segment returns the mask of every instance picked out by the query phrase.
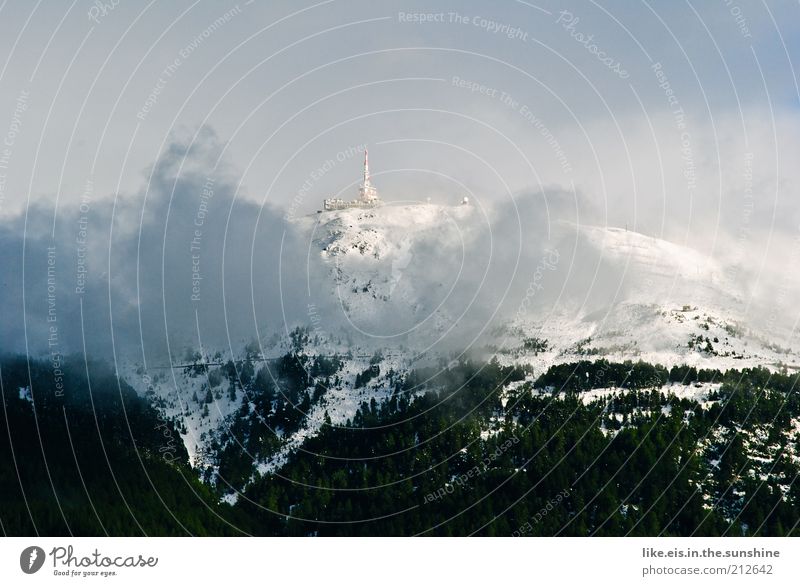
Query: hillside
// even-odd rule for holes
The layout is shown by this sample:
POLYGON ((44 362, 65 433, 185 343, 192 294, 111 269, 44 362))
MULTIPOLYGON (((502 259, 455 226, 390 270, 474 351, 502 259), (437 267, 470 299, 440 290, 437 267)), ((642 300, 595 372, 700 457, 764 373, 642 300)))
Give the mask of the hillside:
MULTIPOLYGON (((314 313, 289 334, 255 341, 235 356, 207 350, 189 357, 187 367, 151 376, 148 391, 166 418, 176 421, 193 467, 230 502, 262 476, 276 474, 325 429, 352 421, 366 405, 388 402, 419 368, 441 368, 470 359, 524 369, 529 381, 560 365, 601 360, 690 367, 715 372, 761 367, 777 371, 800 363, 794 351, 782 347, 745 320, 741 293, 726 277, 725 267, 696 251, 677 244, 620 229, 562 224, 554 227, 551 247, 529 253, 527 259, 555 259, 553 263, 518 271, 513 277, 524 284, 539 272, 543 294, 529 303, 520 303, 519 295, 493 313, 477 307, 479 297, 463 294, 483 281, 461 275, 492 256, 480 257, 490 220, 477 207, 420 204, 332 212, 305 217, 296 222, 309 242, 310 267, 317 271, 320 285, 313 291, 314 313), (476 325, 470 312, 493 318, 476 325), (461 318, 456 309, 467 299, 466 310, 461 318)), ((690 379, 682 392, 663 380, 652 387, 707 406, 708 391, 693 392, 690 379)), ((142 373, 129 364, 121 373, 131 380, 142 379, 142 373)), ((404 395, 411 401, 423 391, 413 386, 404 395)), ((585 395, 585 402, 604 399, 604 392, 585 395)))

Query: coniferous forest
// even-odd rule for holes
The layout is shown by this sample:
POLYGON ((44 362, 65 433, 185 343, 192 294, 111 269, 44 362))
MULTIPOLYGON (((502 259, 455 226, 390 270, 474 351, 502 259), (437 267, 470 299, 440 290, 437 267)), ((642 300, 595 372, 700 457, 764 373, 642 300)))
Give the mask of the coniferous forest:
MULTIPOLYGON (((105 363, 69 359, 64 362, 64 393, 55 396, 50 362, 8 356, 1 362, 3 411, 0 421, 0 525, 5 535, 419 535, 546 536, 797 535, 800 519, 798 476, 800 469, 798 375, 755 369, 725 372, 599 360, 554 366, 542 374, 488 362, 464 361, 399 377, 388 400, 364 402, 353 418, 342 425, 324 425, 272 473, 256 474, 251 455, 269 453, 281 442, 242 414, 230 428, 215 470, 192 469, 176 423, 163 418, 147 396, 140 396, 105 363), (704 403, 663 392, 671 384, 685 388, 716 382, 704 403), (244 489, 233 505, 221 497, 230 485, 244 489), (592 389, 616 389, 593 398, 592 389)), ((250 382, 251 402, 259 405, 259 393, 274 394, 255 374, 250 382)), ((285 368, 281 381, 303 375, 285 368)), ((299 412, 304 396, 288 408, 299 412)), ((333 377, 334 367, 319 373, 333 377)), ((323 388, 312 400, 324 400, 323 388)))

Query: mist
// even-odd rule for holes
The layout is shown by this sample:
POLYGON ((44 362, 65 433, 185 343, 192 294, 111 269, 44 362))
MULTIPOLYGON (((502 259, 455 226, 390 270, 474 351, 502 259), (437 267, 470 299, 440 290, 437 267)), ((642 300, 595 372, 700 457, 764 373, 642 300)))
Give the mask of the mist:
MULTIPOLYGON (((358 315, 348 310, 334 262, 322 258, 316 232, 326 215, 297 213, 263 202, 240 183, 241 172, 224 156, 224 144, 210 128, 203 128, 192 141, 176 139, 142 176, 142 187, 134 193, 96 194, 88 184, 85 193, 57 206, 55 198, 31 200, 22 214, 4 220, 0 228, 0 255, 6 268, 0 301, 5 311, 0 328, 4 352, 39 354, 75 353, 152 365, 179 364, 187 349, 237 354, 245 344, 284 336, 299 325, 348 344, 370 347, 400 346, 455 353, 477 347, 492 329, 520 318, 543 320, 556 313, 576 316, 603 309, 626 298, 644 279, 623 259, 609 259, 602 246, 588 246, 580 231, 587 226, 624 226, 624 204, 603 199, 596 191, 574 186, 540 186, 502 196, 482 194, 471 202, 471 214, 453 214, 441 227, 410 239, 398 235, 384 261, 357 258, 337 268, 363 278, 391 275, 390 294, 367 300, 358 315)), ((774 328, 792 323, 789 305, 798 283, 786 269, 797 256, 798 241, 792 234, 794 207, 777 216, 758 204, 753 213, 734 222, 731 209, 721 206, 718 220, 681 241, 721 264, 743 314, 774 328)), ((630 228, 660 225, 654 236, 675 236, 686 230, 685 218, 649 207, 630 228)), ((681 300, 679 273, 675 275, 676 290, 652 291, 652 303, 681 300)), ((786 189, 770 183, 759 170, 751 181, 751 190, 786 189)), ((694 201, 695 209, 716 205, 720 196, 711 195, 694 201)), ((452 190, 440 199, 458 201, 458 191, 452 190)), ((413 193, 417 201, 424 201, 423 187, 413 193)), ((738 193, 732 185, 724 196, 731 199, 738 193)))

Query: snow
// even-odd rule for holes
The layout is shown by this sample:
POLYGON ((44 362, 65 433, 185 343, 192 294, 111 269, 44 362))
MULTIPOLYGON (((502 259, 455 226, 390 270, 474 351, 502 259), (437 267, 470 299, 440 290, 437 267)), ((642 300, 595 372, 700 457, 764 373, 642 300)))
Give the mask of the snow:
POLYGON ((741 296, 735 293, 736 287, 726 276, 726 271, 722 264, 694 249, 661 239, 635 232, 613 227, 581 226, 580 233, 592 246, 601 251, 607 261, 625 264, 636 279, 628 283, 628 294, 646 296, 652 298, 656 295, 665 296, 673 303, 682 302, 687 291, 691 294, 692 303, 713 306, 724 301, 726 307, 741 302, 741 296))
MULTIPOLYGON (((725 277, 727 271, 721 263, 685 246, 618 228, 573 225, 584 252, 602 259, 602 269, 624 275, 624 286, 608 305, 574 303, 582 291, 569 291, 546 311, 532 305, 528 311, 493 325, 497 333, 486 336, 501 349, 496 356, 502 364, 531 365, 535 374, 507 386, 499 398, 504 408, 510 394, 525 387, 552 365, 582 360, 643 361, 668 367, 682 365, 722 370, 761 366, 777 370, 781 364, 799 365, 800 356, 792 350, 787 352, 770 343, 771 332, 762 332, 741 313, 743 293, 725 277), (535 337, 548 343, 544 351, 526 350, 523 340, 535 337)), ((347 318, 347 331, 376 324, 427 324, 405 337, 404 343, 415 349, 458 322, 430 303, 430 292, 422 290, 414 276, 437 270, 422 263, 419 245, 442 247, 446 252, 463 253, 463 244, 483 226, 475 207, 416 204, 328 212, 298 219, 296 227, 307 232, 314 261, 323 273, 320 295, 337 302, 347 318)), ((327 324, 329 334, 318 333, 319 342, 310 342, 301 350, 308 355, 352 352, 339 373, 340 383, 326 391, 323 402, 313 404, 304 425, 298 432, 282 438, 282 448, 268 460, 253 463, 257 474, 277 473, 293 452, 323 428, 326 410, 334 426, 350 421, 363 402, 388 398, 393 390, 387 374, 391 368, 400 375, 412 368, 412 351, 401 348, 390 338, 373 337, 368 343, 341 341, 332 334, 335 328, 327 324), (369 360, 376 348, 384 350, 378 377, 356 390, 355 377, 369 367, 369 360)), ((231 398, 226 385, 215 390, 206 415, 202 414, 209 381, 207 375, 167 369, 143 375, 135 364, 123 365, 121 375, 142 393, 150 391, 163 416, 186 428, 182 436, 192 465, 199 469, 212 464, 211 442, 224 430, 246 399, 241 391, 231 398)), ((666 384, 657 391, 696 402, 706 410, 715 402, 709 399, 720 384, 666 384)), ((276 335, 269 344, 262 340, 265 360, 283 355, 292 348, 285 336, 276 335)), ((626 391, 618 388, 599 388, 580 394, 584 404, 603 401, 626 391)), ((480 436, 485 440, 498 431, 498 421, 490 421, 480 436)), ((800 436, 800 421, 795 421, 794 443, 800 436)), ((769 458, 754 447, 752 458, 769 458)), ((670 416, 671 408, 665 405, 660 413, 670 416)), ((800 455, 790 446, 791 457, 798 460, 800 455)), ((19 396, 31 401, 29 391, 19 396)), ((621 422, 622 414, 609 414, 621 422)), ((450 283, 442 283, 443 295, 450 283)), ((225 497, 235 503, 236 494, 225 497)), ((430 361, 439 358, 431 351, 430 361)))
POLYGON ((232 492, 224 495, 221 499, 221 501, 226 503, 230 505, 234 505, 238 502, 238 498, 241 493, 239 492, 232 492))
POLYGON ((402 372, 407 366, 399 358, 385 357, 381 363, 381 374, 370 381, 366 387, 355 389, 356 376, 370 367, 370 360, 366 358, 343 359, 343 368, 338 373, 342 380, 338 386, 329 388, 324 395, 324 401, 313 405, 307 416, 305 425, 288 439, 277 453, 266 461, 257 463, 256 470, 262 476, 276 472, 284 465, 291 453, 299 448, 307 438, 317 435, 324 425, 324 416, 327 411, 333 425, 343 425, 353 418, 362 404, 374 398, 379 403, 391 396, 393 390, 388 379, 388 371, 402 372))
POLYGON ((18 392, 19 390, 19 399, 27 401, 33 404, 33 400, 30 387, 19 387, 18 392))
MULTIPOLYGON (((773 334, 761 331, 742 314, 746 292, 730 280, 725 265, 694 249, 654 237, 614 227, 561 225, 561 233, 577 235, 576 254, 600 259, 599 272, 619 275, 619 290, 610 305, 576 304, 585 294, 592 300, 604 298, 578 285, 562 292, 556 305, 531 310, 494 326, 499 332, 487 342, 504 350, 497 355, 503 364, 531 364, 538 373, 554 364, 585 359, 638 360, 666 366, 683 365, 723 370, 762 366, 777 370, 781 364, 800 364, 800 354, 783 351, 768 342, 773 334), (546 351, 526 351, 522 340, 532 337, 548 341, 546 351)), ((304 218, 298 224, 310 233, 331 276, 331 292, 339 301, 352 326, 368 328, 368 324, 395 322, 414 325, 427 318, 425 330, 432 338, 458 321, 443 313, 430 320, 433 308, 415 280, 415 245, 446 247, 451 242, 464 242, 483 225, 471 206, 442 206, 422 204, 381 207, 367 210, 352 209, 304 218)))
POLYGON ((328 289, 314 293, 334 302, 338 310, 335 315, 326 314, 327 323, 343 323, 348 331, 389 338, 400 332, 413 339, 415 347, 424 347, 455 322, 440 305, 457 282, 458 274, 444 275, 439 272, 434 279, 429 264, 432 253, 460 258, 464 253, 464 244, 479 226, 477 215, 471 206, 444 206, 432 204, 386 205, 370 209, 351 209, 319 214, 298 220, 297 227, 305 232, 319 256, 311 259, 313 270, 327 275, 328 289))
MULTIPOLYGON (((207 442, 216 430, 223 426, 227 417, 236 412, 241 405, 243 394, 238 390, 235 400, 230 399, 226 382, 212 389, 212 402, 208 404, 208 416, 203 415, 204 400, 209 386, 209 374, 194 374, 186 369, 163 369, 153 370, 154 374, 139 374, 140 367, 132 364, 125 364, 120 374, 130 384, 141 392, 148 391, 153 393, 156 405, 165 419, 182 423, 187 432, 180 434, 188 453, 190 464, 194 467, 202 467, 208 463, 205 456, 208 447, 207 442)), ((214 370, 218 367, 211 367, 210 371, 214 370)))
MULTIPOLYGON (((719 390, 721 383, 698 383, 685 385, 677 383, 670 383, 652 389, 664 395, 697 402, 702 408, 707 409, 715 402, 706 400, 711 392, 719 390)), ((603 401, 632 392, 628 389, 619 387, 603 387, 579 392, 580 400, 585 406, 598 401, 603 401)), ((532 392, 544 395, 552 393, 554 389, 551 387, 543 389, 532 389, 532 392)), ((566 392, 559 392, 556 397, 561 398, 566 397, 566 392)), ((665 414, 669 414, 672 406, 665 406, 665 414)))
POLYGON ((593 281, 590 288, 580 283, 562 292, 554 305, 516 317, 503 331, 496 342, 514 351, 502 353, 497 357, 504 363, 532 364, 538 373, 557 363, 605 358, 611 361, 640 360, 669 367, 678 364, 722 370, 761 366, 777 370, 783 365, 800 365, 800 356, 797 352, 780 348, 774 344, 774 332, 761 331, 761 325, 744 312, 746 292, 726 277, 729 271, 720 263, 693 249, 660 239, 612 227, 581 226, 573 228, 578 238, 575 250, 577 255, 599 259, 598 275, 614 275, 613 298, 593 281), (524 351, 521 340, 532 335, 548 343, 547 351, 537 353, 524 351))

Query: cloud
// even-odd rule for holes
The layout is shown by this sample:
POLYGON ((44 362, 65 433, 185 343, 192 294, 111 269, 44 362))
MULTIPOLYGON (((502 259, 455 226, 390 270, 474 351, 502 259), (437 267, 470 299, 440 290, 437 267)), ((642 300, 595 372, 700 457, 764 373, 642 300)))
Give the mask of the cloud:
POLYGON ((79 206, 62 206, 53 222, 53 206, 37 201, 23 214, 7 221, 0 227, 0 243, 3 266, 8 268, 0 295, 6 315, 0 324, 5 351, 58 352, 82 352, 109 357, 114 349, 118 355, 148 357, 151 363, 162 364, 188 346, 236 347, 256 336, 260 328, 276 328, 282 321, 303 313, 294 296, 281 296, 279 283, 289 290, 298 289, 293 271, 278 272, 281 265, 295 267, 302 261, 296 233, 284 222, 281 211, 237 197, 236 177, 219 157, 222 146, 212 131, 204 130, 194 143, 173 142, 148 173, 146 187, 134 194, 88 198, 79 206))
MULTIPOLYGON (((624 226, 629 203, 622 187, 605 201, 588 179, 578 187, 542 186, 496 198, 488 194, 471 202, 472 214, 454 214, 420 233, 401 223, 388 233, 383 259, 348 257, 339 268, 349 275, 336 286, 333 259, 320 256, 322 233, 311 231, 319 215, 287 221, 286 210, 257 202, 239 186, 239 172, 222 157, 223 144, 207 127, 192 142, 176 139, 145 174, 142 189, 115 197, 88 193, 81 204, 62 204, 55 219, 53 204, 34 201, 25 212, 0 224, 0 259, 6 268, 0 293, 4 314, 0 327, 4 352, 86 352, 95 356, 144 359, 153 366, 180 361, 186 347, 237 352, 245 343, 290 331, 295 325, 318 326, 322 332, 361 344, 434 344, 441 350, 464 350, 495 326, 521 315, 545 318, 554 311, 597 311, 641 288, 641 277, 624 256, 610 262, 606 242, 589 242, 581 234, 582 225, 624 226)), ((650 235, 690 235, 675 241, 687 243, 732 269, 725 275, 744 291, 747 310, 755 317, 759 306, 770 307, 765 315, 790 314, 789 300, 799 287, 791 267, 798 256, 796 209, 784 194, 798 185, 792 172, 776 180, 768 140, 764 133, 751 133, 748 149, 721 131, 721 172, 727 181, 713 189, 697 188, 692 221, 657 206, 639 206, 639 222, 650 235)), ((699 162, 707 160, 708 134, 698 131, 695 138, 699 162)), ((665 291, 653 290, 653 303, 664 297, 665 291)), ((670 182, 662 197, 672 198, 670 182)))

